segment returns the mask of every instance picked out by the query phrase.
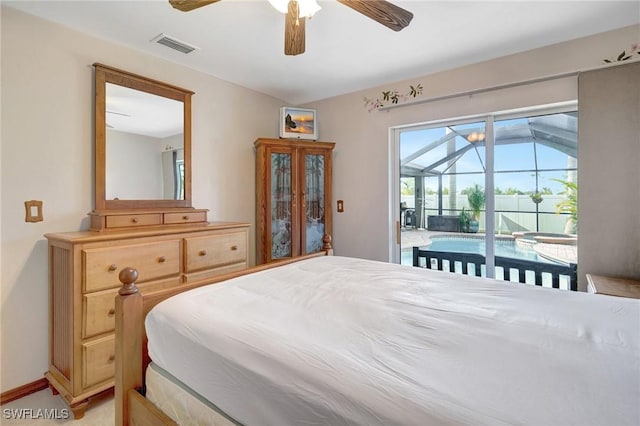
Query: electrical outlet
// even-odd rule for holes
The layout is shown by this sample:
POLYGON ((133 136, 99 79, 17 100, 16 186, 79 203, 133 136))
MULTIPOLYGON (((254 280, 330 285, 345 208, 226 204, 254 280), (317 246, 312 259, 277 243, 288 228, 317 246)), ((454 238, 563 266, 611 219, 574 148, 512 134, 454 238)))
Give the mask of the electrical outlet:
POLYGON ((343 200, 337 200, 337 212, 344 212, 344 204, 343 200))

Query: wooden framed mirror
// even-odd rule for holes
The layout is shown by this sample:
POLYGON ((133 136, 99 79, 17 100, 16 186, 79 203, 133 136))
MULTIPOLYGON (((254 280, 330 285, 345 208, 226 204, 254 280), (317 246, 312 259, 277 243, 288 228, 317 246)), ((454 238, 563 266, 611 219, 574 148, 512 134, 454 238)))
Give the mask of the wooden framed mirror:
POLYGON ((153 215, 153 219, 136 215, 131 220, 134 226, 167 224, 164 212, 178 213, 192 209, 191 200, 191 101, 192 91, 100 64, 96 63, 94 67, 95 95, 95 209, 93 213, 91 229, 102 229, 123 226, 122 220, 115 226, 109 226, 109 218, 123 214, 132 215, 146 213, 153 215))

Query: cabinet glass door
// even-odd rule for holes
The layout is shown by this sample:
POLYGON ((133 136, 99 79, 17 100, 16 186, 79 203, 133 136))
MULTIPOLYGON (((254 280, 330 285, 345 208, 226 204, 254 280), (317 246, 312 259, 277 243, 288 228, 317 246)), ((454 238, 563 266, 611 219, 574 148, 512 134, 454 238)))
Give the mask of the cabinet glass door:
POLYGON ((325 154, 311 154, 307 153, 305 156, 305 184, 304 195, 305 199, 304 208, 304 245, 305 254, 321 251, 323 243, 322 239, 325 232, 325 154))
POLYGON ((271 187, 271 213, 271 259, 276 259, 290 257, 292 256, 292 155, 289 153, 280 153, 272 152, 270 157, 271 165, 270 169, 271 187))

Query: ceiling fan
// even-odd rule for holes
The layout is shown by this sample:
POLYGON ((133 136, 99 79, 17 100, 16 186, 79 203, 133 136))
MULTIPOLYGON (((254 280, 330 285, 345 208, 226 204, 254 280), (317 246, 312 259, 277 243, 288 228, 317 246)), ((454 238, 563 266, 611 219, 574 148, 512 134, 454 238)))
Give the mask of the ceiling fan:
MULTIPOLYGON (((297 55, 305 52, 305 19, 312 16, 320 7, 313 1, 314 7, 307 8, 307 0, 269 0, 272 5, 281 12, 286 13, 285 26, 285 40, 284 51, 285 55, 297 55)), ((384 0, 336 0, 340 3, 345 5, 387 27, 395 31, 399 31, 408 26, 413 17, 412 13, 384 0)), ((179 10, 186 12, 214 3, 220 0, 169 0, 170 5, 179 10)))

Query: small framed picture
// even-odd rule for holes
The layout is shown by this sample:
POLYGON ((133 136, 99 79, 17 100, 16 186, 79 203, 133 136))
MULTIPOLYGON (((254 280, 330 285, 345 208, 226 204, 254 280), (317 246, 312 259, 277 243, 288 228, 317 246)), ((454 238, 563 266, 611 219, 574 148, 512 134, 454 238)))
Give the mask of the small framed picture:
POLYGON ((318 131, 317 126, 316 110, 312 109, 307 109, 292 107, 282 107, 280 110, 280 124, 279 126, 281 138, 307 139, 312 140, 316 140, 318 131))

